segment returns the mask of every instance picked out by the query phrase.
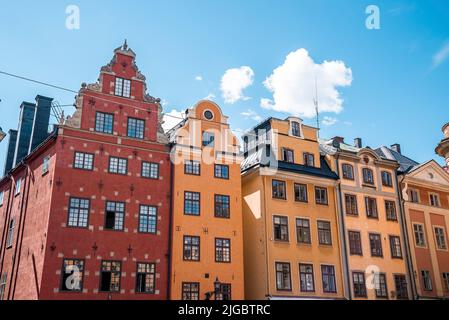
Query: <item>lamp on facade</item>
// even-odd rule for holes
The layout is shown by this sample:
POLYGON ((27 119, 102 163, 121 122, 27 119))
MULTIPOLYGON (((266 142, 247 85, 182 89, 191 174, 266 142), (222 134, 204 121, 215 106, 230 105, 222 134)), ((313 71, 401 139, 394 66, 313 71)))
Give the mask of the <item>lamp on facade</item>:
POLYGON ((6 137, 6 133, 4 132, 3 131, 1 127, 0 128, 0 142, 6 137))
POLYGON ((218 295, 221 293, 221 283, 217 277, 215 281, 214 282, 214 291, 204 293, 206 297, 205 300, 211 300, 212 297, 214 297, 216 301, 218 295))

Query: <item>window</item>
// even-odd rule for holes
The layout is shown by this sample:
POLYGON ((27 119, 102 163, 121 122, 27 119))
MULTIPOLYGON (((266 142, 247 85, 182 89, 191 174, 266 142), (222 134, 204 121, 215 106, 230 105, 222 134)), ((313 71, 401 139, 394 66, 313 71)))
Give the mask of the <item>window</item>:
POLYGON ((369 235, 370 249, 372 258, 373 257, 382 257, 383 255, 382 245, 381 236, 380 234, 376 234, 370 233, 369 235))
POLYGON ((414 231, 415 241, 416 246, 423 247, 427 246, 426 245, 424 230, 424 229, 423 225, 419 224, 414 224, 413 227, 414 231))
POLYGON ((394 280, 395 284, 396 294, 397 299, 405 300, 408 299, 408 293, 406 277, 405 275, 394 275, 394 280))
POLYGON ((292 135, 297 137, 301 137, 301 135, 300 124, 297 122, 291 122, 291 127, 292 135))
POLYGON ((109 173, 119 174, 124 175, 128 174, 127 173, 128 160, 125 158, 110 157, 109 160, 109 173))
POLYGON ((322 279, 323 291, 325 293, 335 293, 337 292, 336 287, 335 270, 334 266, 324 265, 322 265, 321 268, 322 279))
POLYGON ((396 207, 396 203, 394 201, 390 201, 386 200, 385 203, 386 213, 386 217, 388 221, 397 221, 396 207))
POLYGON ((357 297, 367 297, 367 293, 365 281, 365 274, 362 272, 353 272, 352 276, 353 278, 353 284, 354 296, 357 297))
POLYGON ((374 178, 373 171, 371 169, 367 168, 363 168, 362 172, 363 174, 363 181, 365 184, 374 185, 374 178))
POLYGON ((222 165, 216 164, 214 170, 214 176, 217 178, 225 179, 229 179, 229 166, 227 165, 222 165))
POLYGON ((400 237, 398 236, 390 236, 390 242, 391 254, 392 258, 398 258, 402 259, 402 250, 401 246, 400 237))
POLYGON ((415 203, 419 203, 419 194, 417 190, 413 189, 409 189, 408 191, 409 197, 410 202, 415 203))
POLYGON ((156 234, 157 232, 157 207, 154 206, 140 205, 139 216, 139 232, 141 233, 145 233, 156 234))
POLYGON ((435 235, 436 240, 437 248, 441 250, 446 250, 447 248, 445 238, 445 231, 443 228, 439 227, 435 227, 434 229, 435 235))
POLYGON ((449 272, 444 272, 442 273, 443 283, 443 290, 447 292, 449 292, 449 272))
POLYGON ((297 241, 298 243, 311 244, 311 240, 310 223, 308 219, 300 219, 299 217, 296 221, 297 237, 297 241))
POLYGON ((377 204, 377 200, 374 198, 366 197, 365 200, 366 209, 366 213, 368 218, 373 218, 377 219, 378 217, 377 204))
POLYGON ((88 226, 89 215, 90 207, 90 199, 74 198, 70 198, 69 202, 68 217, 68 226, 70 227, 87 228, 88 226))
POLYGON ((105 225, 105 229, 110 230, 116 230, 118 231, 123 230, 124 226, 125 206, 125 204, 120 202, 115 202, 107 201, 106 204, 106 212, 105 225))
POLYGON ((327 190, 326 188, 316 187, 315 188, 315 199, 317 204, 326 205, 328 204, 327 190))
POLYGON ((15 196, 19 195, 21 191, 21 188, 22 178, 18 178, 16 181, 15 186, 15 196))
POLYGON ((132 118, 128 118, 127 135, 128 137, 140 139, 144 139, 145 123, 145 121, 140 119, 132 118))
POLYGON ((182 285, 182 299, 185 300, 199 300, 199 288, 200 284, 195 282, 196 283, 191 283, 183 282, 182 285))
POLYGON ((43 159, 42 174, 43 175, 47 174, 49 172, 50 158, 49 156, 48 156, 43 159))
POLYGON ((61 283, 61 291, 68 292, 81 292, 83 287, 83 282, 84 262, 83 260, 75 259, 63 259, 63 265, 61 273, 62 274, 61 283))
POLYGON ((94 156, 93 154, 79 152, 75 152, 74 163, 74 168, 76 169, 89 170, 93 170, 94 156))
POLYGON ((274 180, 272 180, 272 197, 276 199, 281 199, 285 200, 286 198, 286 185, 284 181, 274 180))
POLYGON ((283 241, 287 242, 289 241, 288 222, 288 218, 286 217, 279 216, 275 216, 273 217, 274 231, 274 237, 275 241, 283 241))
POLYGON ((362 256, 363 255, 362 251, 361 236, 360 232, 353 231, 349 231, 348 234, 350 250, 350 254, 353 255, 358 255, 362 256))
POLYGON ((0 281, 0 301, 3 301, 5 296, 7 280, 7 273, 5 273, 1 276, 0 281))
POLYGON ((317 221, 318 229, 319 244, 324 245, 332 245, 331 228, 331 226, 330 222, 324 221, 317 221))
POLYGON ((226 195, 215 195, 215 217, 220 218, 230 218, 230 197, 226 195))
POLYGON ((433 289, 432 285, 432 281, 430 272, 426 270, 422 270, 421 273, 422 278, 423 288, 425 291, 432 291, 433 289))
POLYGON ((308 202, 308 198, 307 185, 294 183, 294 191, 295 201, 298 202, 303 202, 307 203, 308 202))
POLYGON ((143 178, 158 179, 159 179, 159 164, 157 163, 142 162, 142 170, 141 175, 143 178))
POLYGON ((131 83, 131 82, 132 81, 117 77, 116 79, 115 86, 115 94, 116 96, 120 96, 128 98, 130 97, 131 83))
POLYGON ((439 195, 437 194, 430 194, 430 205, 434 207, 440 207, 439 195))
POLYGON ((210 110, 206 110, 204 113, 204 117, 208 120, 212 120, 214 116, 212 112, 210 110))
POLYGON ((348 194, 345 194, 345 202, 346 214, 349 215, 358 215, 357 196, 348 194))
POLYGON ((13 246, 14 236, 15 223, 15 219, 11 219, 9 224, 7 240, 6 245, 7 248, 11 248, 13 246))
POLYGON ((183 259, 186 261, 200 261, 200 237, 196 236, 184 236, 183 243, 183 259))
POLYGON ((231 284, 221 284, 220 288, 220 292, 217 294, 216 299, 217 300, 231 300, 232 296, 231 294, 232 292, 231 288, 231 284))
POLYGON ((388 298, 387 282, 386 278, 386 274, 382 273, 375 273, 374 277, 375 287, 375 293, 377 298, 388 298))
POLYGON ((3 206, 4 200, 4 191, 1 191, 0 194, 0 207, 3 206))
POLYGON ((293 163, 294 163, 294 154, 293 150, 285 148, 282 148, 282 160, 286 162, 293 163))
POLYGON ((113 134, 114 115, 112 114, 97 112, 96 115, 95 131, 98 132, 109 134, 113 134))
POLYGON ((201 172, 200 168, 200 162, 196 161, 189 160, 185 160, 184 167, 184 173, 190 175, 195 175, 199 176, 201 172))
POLYGON ((315 166, 314 155, 309 153, 304 153, 303 156, 303 162, 305 166, 313 167, 315 166))
POLYGON ((202 143, 203 146, 208 147, 214 147, 214 143, 215 137, 213 133, 207 132, 203 132, 202 143))
POLYGON ((349 164, 343 164, 342 166, 343 178, 349 180, 354 180, 354 173, 353 166, 349 164))
POLYGON ((282 263, 278 262, 275 264, 276 272, 276 287, 278 291, 290 291, 292 290, 291 285, 291 278, 290 263, 282 263))
POLYGON ((229 239, 216 238, 215 241, 215 260, 216 262, 227 263, 231 262, 231 240, 229 239))
POLYGON ((300 291, 303 292, 313 292, 315 291, 314 282, 313 265, 309 264, 299 264, 300 276, 300 291))
POLYGON ((156 271, 156 265, 153 263, 137 263, 136 284, 136 293, 140 293, 151 294, 155 293, 156 271))
POLYGON ((101 267, 100 284, 100 292, 120 292, 121 268, 121 262, 117 261, 102 261, 101 267))
POLYGON ((199 216, 200 214, 200 193, 196 192, 185 192, 184 197, 184 214, 186 215, 190 215, 199 216))
POLYGON ((391 173, 390 173, 386 171, 382 171, 381 173, 382 181, 382 185, 388 187, 392 187, 393 185, 392 181, 392 177, 391 173))

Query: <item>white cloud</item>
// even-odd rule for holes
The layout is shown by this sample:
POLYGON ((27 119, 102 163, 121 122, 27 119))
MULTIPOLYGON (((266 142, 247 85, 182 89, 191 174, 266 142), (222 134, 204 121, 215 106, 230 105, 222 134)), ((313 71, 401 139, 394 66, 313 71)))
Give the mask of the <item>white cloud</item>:
POLYGON ((246 118, 244 119, 251 119, 255 121, 259 122, 263 119, 262 118, 256 111, 249 109, 248 110, 241 113, 242 116, 246 118))
POLYGON ((221 88, 223 98, 226 103, 232 104, 240 100, 248 100, 249 98, 244 96, 243 91, 245 89, 253 84, 254 72, 249 66, 243 66, 239 68, 228 69, 224 74, 221 80, 221 88))
POLYGON ((165 132, 169 131, 171 129, 181 122, 184 117, 184 112, 178 111, 174 109, 172 109, 169 113, 165 113, 163 117, 164 124, 163 122, 162 126, 165 132))
POLYGON ((435 68, 442 64, 449 56, 449 43, 448 41, 433 57, 433 67, 435 68))
POLYGON ((216 97, 215 94, 211 93, 210 93, 205 97, 204 96, 203 100, 208 100, 213 101, 215 98, 216 97))
POLYGON ((202 81, 203 79, 204 78, 200 75, 197 75, 195 78, 196 81, 202 81))
POLYGON ((264 85, 273 95, 272 99, 263 98, 260 103, 261 107, 302 117, 311 118, 316 115, 314 103, 315 95, 315 78, 317 82, 319 108, 320 112, 329 112, 338 113, 342 111, 342 107, 343 101, 337 88, 342 87, 350 86, 352 82, 352 70, 346 67, 344 62, 340 61, 325 61, 320 64, 315 63, 309 55, 308 51, 303 48, 288 54, 283 65, 275 69, 271 75, 265 80, 264 85))
POLYGON ((326 126, 331 126, 337 123, 338 121, 337 119, 332 117, 326 116, 325 116, 322 121, 322 124, 326 126))

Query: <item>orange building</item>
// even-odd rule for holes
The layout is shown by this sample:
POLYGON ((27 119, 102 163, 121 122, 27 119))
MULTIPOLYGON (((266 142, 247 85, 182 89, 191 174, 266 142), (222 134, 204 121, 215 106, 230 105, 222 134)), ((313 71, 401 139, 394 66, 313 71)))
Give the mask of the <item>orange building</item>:
POLYGON ((200 101, 197 105, 187 111, 186 119, 168 132, 172 146, 173 177, 172 200, 173 211, 172 232, 172 242, 171 299, 177 300, 230 299, 236 300, 244 298, 243 277, 243 243, 240 161, 238 140, 230 131, 228 119, 222 112, 219 106, 210 101, 200 101))
POLYGON ((370 148, 363 148, 361 139, 355 139, 354 145, 345 144, 343 137, 336 137, 321 142, 322 149, 332 161, 332 168, 340 175, 339 194, 339 208, 344 246, 344 255, 346 283, 350 299, 410 299, 410 280, 407 276, 407 256, 405 248, 406 243, 403 236, 403 219, 400 209, 398 186, 396 172, 398 165, 396 160, 383 157, 370 148))
POLYGON ((245 159, 242 165, 242 184, 244 231, 245 285, 246 299, 301 299, 314 298, 335 299, 344 297, 340 243, 338 231, 337 210, 335 192, 339 177, 330 168, 324 157, 320 155, 319 145, 317 137, 317 129, 303 124, 301 118, 289 117, 286 121, 270 117, 244 136, 244 153, 245 159))

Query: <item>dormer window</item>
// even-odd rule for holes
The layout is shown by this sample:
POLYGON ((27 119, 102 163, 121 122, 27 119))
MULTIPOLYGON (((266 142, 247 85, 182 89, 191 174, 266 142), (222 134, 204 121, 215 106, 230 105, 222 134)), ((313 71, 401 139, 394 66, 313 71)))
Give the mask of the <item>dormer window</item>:
POLYGON ((283 148, 282 151, 282 157, 283 161, 291 163, 294 163, 294 154, 293 150, 285 148, 283 148))
POLYGON ((298 122, 294 121, 292 122, 291 123, 291 133, 292 135, 297 137, 301 137, 301 133, 300 124, 298 122))
POLYGON ((304 165, 306 166, 313 167, 315 166, 314 159, 314 155, 310 153, 304 153, 303 155, 304 165))
POLYGON ((130 97, 131 85, 131 81, 129 80, 117 77, 116 79, 115 86, 115 94, 116 96, 120 96, 128 98, 130 97))

